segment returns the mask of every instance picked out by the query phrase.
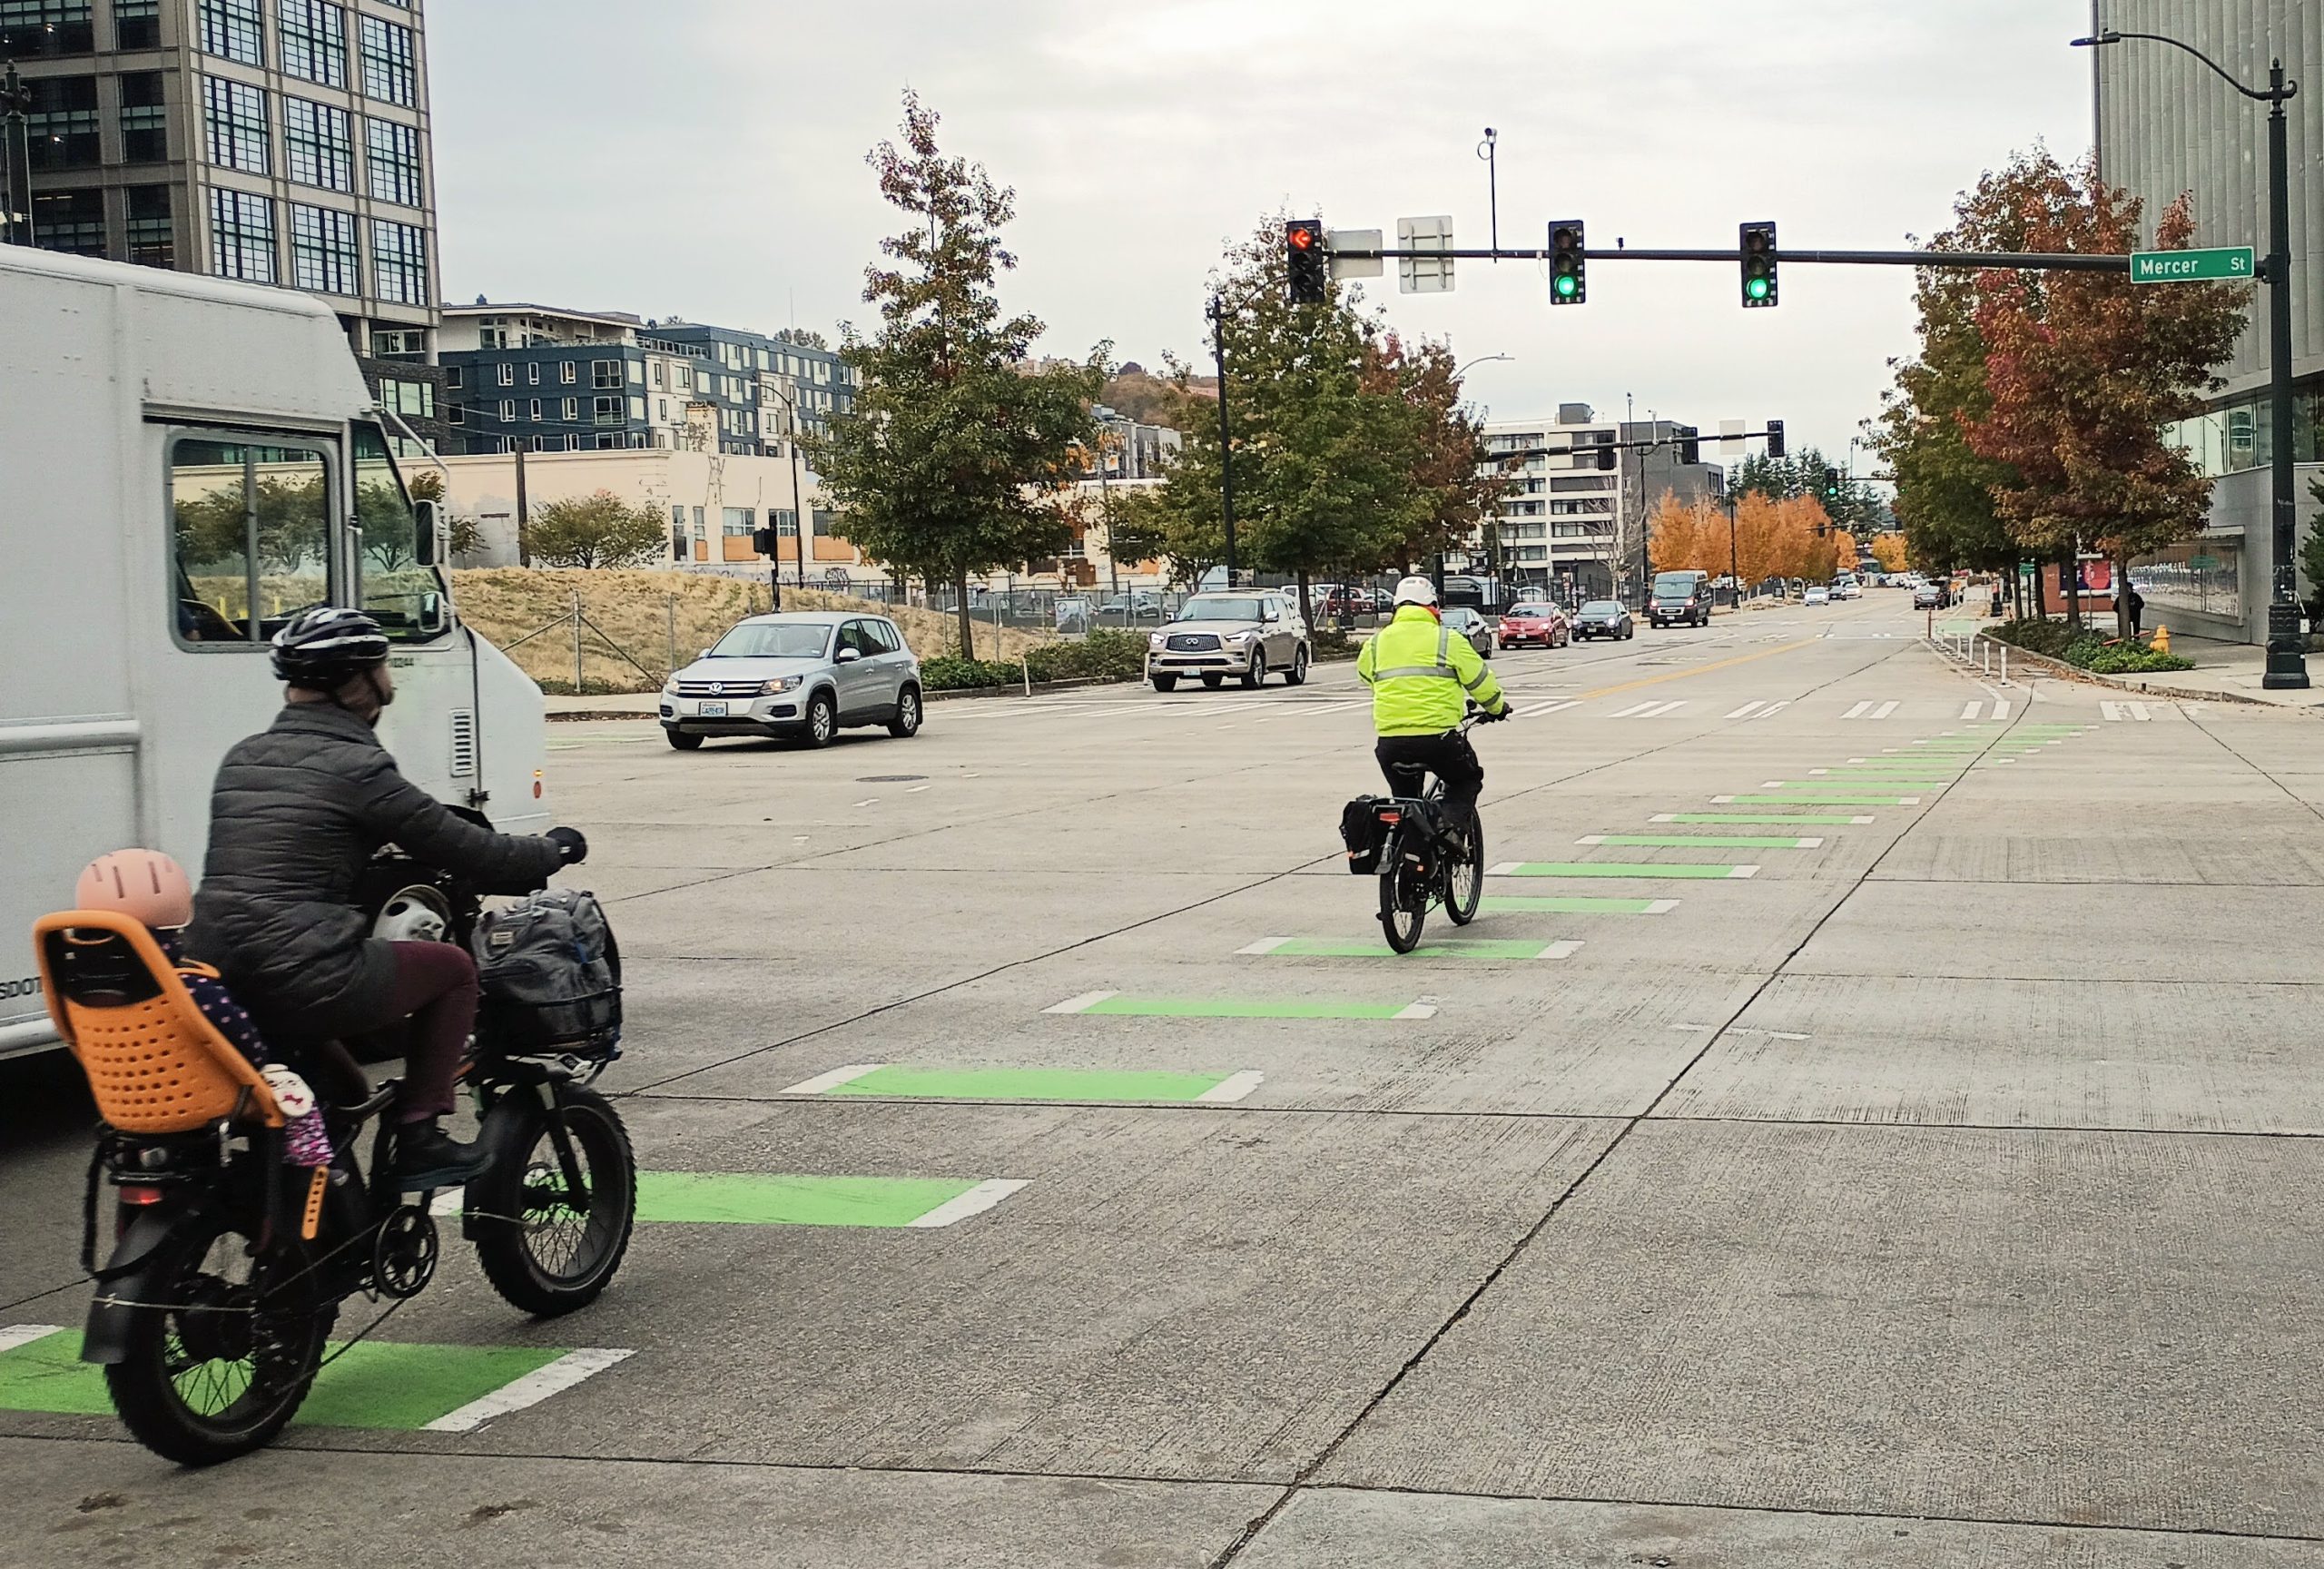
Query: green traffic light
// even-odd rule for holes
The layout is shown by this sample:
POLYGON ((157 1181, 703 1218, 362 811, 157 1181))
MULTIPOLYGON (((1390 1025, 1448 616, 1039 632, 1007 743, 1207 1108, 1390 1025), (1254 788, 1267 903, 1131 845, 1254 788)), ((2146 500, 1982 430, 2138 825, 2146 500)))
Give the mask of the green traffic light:
POLYGON ((1571 297, 1576 292, 1577 284, 1575 279, 1570 274, 1563 274, 1555 279, 1553 287, 1561 296, 1571 297))
POLYGON ((1756 277, 1749 280, 1747 285, 1747 291, 1753 300, 1766 299, 1768 291, 1768 281, 1762 277, 1756 277))

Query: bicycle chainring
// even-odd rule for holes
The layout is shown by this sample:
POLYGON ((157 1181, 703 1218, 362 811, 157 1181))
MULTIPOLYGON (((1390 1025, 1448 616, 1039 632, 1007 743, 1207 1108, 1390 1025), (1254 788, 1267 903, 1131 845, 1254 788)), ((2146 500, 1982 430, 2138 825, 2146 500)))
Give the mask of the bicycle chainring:
POLYGON ((383 1296, 400 1300, 415 1296, 430 1282, 440 1257, 440 1238, 434 1218, 427 1209, 409 1204, 399 1206, 382 1220, 376 1235, 372 1260, 373 1286, 383 1296))

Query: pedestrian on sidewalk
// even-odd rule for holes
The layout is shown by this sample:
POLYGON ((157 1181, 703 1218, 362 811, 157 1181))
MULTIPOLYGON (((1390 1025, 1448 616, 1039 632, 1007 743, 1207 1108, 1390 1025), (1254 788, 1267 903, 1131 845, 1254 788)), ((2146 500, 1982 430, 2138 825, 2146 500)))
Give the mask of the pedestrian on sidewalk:
POLYGON ((2123 584, 2126 596, 2126 603, 2129 625, 2132 637, 2135 640, 2141 634, 2141 625, 2144 603, 2143 598, 2126 577, 2123 584))

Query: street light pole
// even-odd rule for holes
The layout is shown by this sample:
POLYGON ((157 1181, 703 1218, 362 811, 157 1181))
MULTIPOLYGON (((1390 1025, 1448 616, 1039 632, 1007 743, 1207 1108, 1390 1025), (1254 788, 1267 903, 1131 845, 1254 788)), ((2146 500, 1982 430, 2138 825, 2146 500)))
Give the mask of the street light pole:
POLYGON ((2132 38, 2165 44, 2194 56, 2242 96, 2271 105, 2268 120, 2270 213, 2269 254, 2260 266, 2269 289, 2270 395, 2272 450, 2270 470, 2272 579, 2263 688, 2304 689, 2310 686, 2299 634, 2296 587, 2291 326, 2290 188, 2286 103, 2297 94, 2298 84, 2287 81, 2280 58, 2271 61, 2268 89, 2247 87, 2198 48, 2166 35, 2109 29, 2072 42, 2073 46, 2108 45, 2132 38))
POLYGON ((1221 460, 1221 492, 1224 550, 1227 588, 1235 586, 1236 561, 1231 459, 1232 452, 1228 417, 1227 387, 1224 331, 1226 312, 1222 296, 1214 294, 1206 311, 1214 328, 1215 360, 1217 380, 1221 460))

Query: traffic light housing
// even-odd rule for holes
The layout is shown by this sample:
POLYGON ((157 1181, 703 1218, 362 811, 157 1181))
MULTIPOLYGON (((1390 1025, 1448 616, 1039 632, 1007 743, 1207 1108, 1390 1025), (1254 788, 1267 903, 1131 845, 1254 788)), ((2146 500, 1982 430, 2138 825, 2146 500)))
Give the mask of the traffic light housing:
POLYGON ((1742 303, 1745 308, 1773 307, 1778 303, 1777 225, 1772 222, 1748 222, 1739 225, 1740 278, 1742 303))
POLYGON ((1323 225, 1318 219, 1287 221, 1285 227, 1285 238, 1289 301, 1294 305, 1325 302, 1330 268, 1323 225))
POLYGON ((1828 504, 1838 501, 1841 495, 1840 476, 1836 469, 1826 467, 1821 472, 1820 499, 1828 504))
POLYGON ((1552 306, 1578 304, 1586 301, 1586 271, 1584 226, 1581 221, 1556 221, 1549 225, 1550 299, 1552 306))
POLYGON ((753 530, 753 542, 754 551, 762 556, 773 557, 777 550, 777 531, 771 527, 753 530))
POLYGON ((1680 457, 1682 464, 1688 466, 1696 466, 1700 464, 1700 450, 1699 438, 1690 429, 1680 443, 1680 457))
POLYGON ((1766 456, 1770 459, 1783 459, 1786 455, 1785 431, 1783 420, 1770 419, 1766 423, 1766 456))
POLYGON ((1596 468, 1600 470, 1614 470, 1618 465, 1618 454, 1615 445, 1610 443, 1598 446, 1596 455, 1596 468))

